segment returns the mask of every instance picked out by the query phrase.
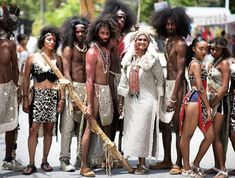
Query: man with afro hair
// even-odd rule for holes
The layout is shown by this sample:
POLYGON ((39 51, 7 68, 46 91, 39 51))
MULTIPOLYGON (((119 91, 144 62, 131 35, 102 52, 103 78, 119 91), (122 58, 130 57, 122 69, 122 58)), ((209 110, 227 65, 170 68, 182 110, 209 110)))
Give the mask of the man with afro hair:
POLYGON ((191 19, 186 13, 184 8, 180 7, 170 8, 172 7, 167 7, 163 9, 154 13, 152 17, 152 26, 155 28, 158 35, 163 37, 166 41, 165 52, 164 52, 167 64, 167 73, 165 93, 166 105, 166 112, 174 114, 170 123, 165 121, 165 124, 164 122, 164 118, 160 118, 163 122, 160 122, 160 126, 162 130, 162 134, 164 151, 164 157, 163 161, 150 166, 150 169, 171 169, 170 174, 181 174, 182 162, 182 158, 180 148, 179 126, 178 122, 180 110, 181 105, 185 86, 185 79, 184 75, 186 58, 187 46, 185 39, 190 33, 191 27, 191 19), (176 134, 176 146, 177 158, 176 163, 172 168, 171 151, 171 144, 172 136, 171 131, 172 127, 173 125, 173 129, 176 134))

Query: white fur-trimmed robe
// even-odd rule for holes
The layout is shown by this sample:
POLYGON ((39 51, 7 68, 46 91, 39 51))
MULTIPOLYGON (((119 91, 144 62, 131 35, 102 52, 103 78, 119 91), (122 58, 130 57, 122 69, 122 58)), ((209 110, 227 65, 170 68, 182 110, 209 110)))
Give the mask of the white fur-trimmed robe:
POLYGON ((129 50, 125 55, 122 61, 122 67, 123 65, 121 80, 118 87, 118 94, 125 97, 124 104, 124 132, 123 141, 124 153, 125 157, 133 156, 134 157, 147 157, 152 156, 156 157, 158 153, 159 114, 160 110, 163 99, 163 93, 164 77, 162 67, 159 60, 156 56, 156 52, 153 48, 152 50, 148 49, 146 53, 141 58, 137 65, 140 66, 139 75, 140 80, 139 85, 140 90, 138 100, 136 97, 132 97, 128 94, 129 90, 128 82, 129 78, 130 69, 134 62, 132 57, 134 53, 134 50, 129 50))

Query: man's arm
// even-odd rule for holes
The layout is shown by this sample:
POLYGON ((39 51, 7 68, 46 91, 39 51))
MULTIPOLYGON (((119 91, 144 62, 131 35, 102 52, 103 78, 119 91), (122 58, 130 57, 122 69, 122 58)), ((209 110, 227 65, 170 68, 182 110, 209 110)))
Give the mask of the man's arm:
POLYGON ((177 68, 177 75, 175 81, 176 81, 175 84, 172 94, 170 98, 173 101, 177 101, 178 98, 177 98, 179 90, 180 90, 183 84, 183 81, 185 70, 186 57, 187 47, 186 43, 183 41, 179 41, 176 46, 175 52, 176 51, 177 68))
POLYGON ((31 55, 26 61, 24 74, 23 75, 23 84, 22 82, 23 90, 23 110, 24 112, 28 112, 29 110, 29 101, 30 85, 30 79, 31 69, 33 57, 31 55))
POLYGON ((63 55, 62 59, 63 63, 63 67, 64 77, 69 80, 72 81, 71 74, 71 64, 72 58, 71 60, 72 56, 72 52, 73 52, 71 48, 69 47, 65 47, 63 51, 63 55))
POLYGON ((12 43, 10 47, 12 56, 11 55, 12 68, 13 82, 16 83, 14 84, 18 86, 19 75, 19 71, 18 67, 17 58, 16 47, 15 43, 12 43))
POLYGON ((94 91, 94 86, 95 72, 95 68, 97 60, 97 53, 95 49, 91 48, 87 51, 86 56, 86 85, 87 93, 88 105, 88 109, 90 109, 91 113, 94 108, 93 109, 94 91))

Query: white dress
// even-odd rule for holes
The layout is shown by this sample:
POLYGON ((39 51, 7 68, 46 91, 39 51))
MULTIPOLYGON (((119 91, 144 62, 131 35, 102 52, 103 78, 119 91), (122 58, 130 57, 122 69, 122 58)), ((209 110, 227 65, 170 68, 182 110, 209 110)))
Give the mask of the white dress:
POLYGON ((162 67, 158 58, 154 54, 149 51, 147 51, 145 55, 141 58, 137 64, 140 68, 139 73, 139 87, 140 89, 138 98, 132 97, 128 94, 129 90, 128 81, 131 67, 135 62, 133 59, 132 54, 126 54, 123 59, 122 66, 123 66, 121 80, 118 87, 118 93, 125 97, 124 104, 124 124, 123 149, 125 157, 140 157, 157 156, 158 148, 158 133, 159 113, 161 109, 161 104, 160 100, 163 101, 163 93, 164 77, 162 67))

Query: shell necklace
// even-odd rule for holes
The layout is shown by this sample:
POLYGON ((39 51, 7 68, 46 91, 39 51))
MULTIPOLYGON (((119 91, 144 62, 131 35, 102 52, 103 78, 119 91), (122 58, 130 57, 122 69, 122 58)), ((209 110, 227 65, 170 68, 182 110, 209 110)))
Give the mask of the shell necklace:
POLYGON ((95 41, 94 45, 97 47, 98 51, 99 49, 99 54, 102 60, 102 64, 103 72, 106 74, 108 72, 110 60, 108 52, 105 50, 104 49, 104 53, 95 41))
POLYGON ((82 50, 75 41, 74 43, 73 43, 75 47, 78 51, 83 53, 87 51, 87 47, 84 43, 83 46, 82 50))

